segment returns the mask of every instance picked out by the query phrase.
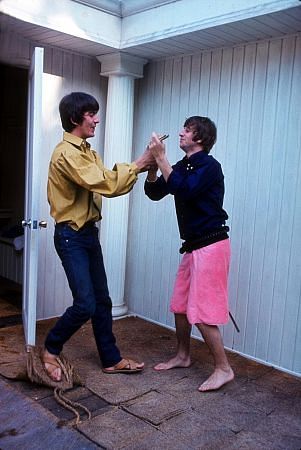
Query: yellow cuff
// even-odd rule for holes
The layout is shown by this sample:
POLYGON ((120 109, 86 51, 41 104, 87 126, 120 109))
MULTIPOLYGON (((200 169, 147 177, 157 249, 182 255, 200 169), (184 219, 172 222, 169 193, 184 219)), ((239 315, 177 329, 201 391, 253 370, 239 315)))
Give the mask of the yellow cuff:
POLYGON ((137 176, 140 172, 140 169, 139 171, 138 167, 135 162, 132 162, 130 165, 130 167, 137 176))

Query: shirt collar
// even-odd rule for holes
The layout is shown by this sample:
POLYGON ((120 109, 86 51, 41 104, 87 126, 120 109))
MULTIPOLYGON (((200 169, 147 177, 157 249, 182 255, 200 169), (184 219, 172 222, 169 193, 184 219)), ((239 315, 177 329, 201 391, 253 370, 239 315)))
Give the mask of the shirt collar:
POLYGON ((184 155, 183 162, 187 164, 189 162, 190 164, 198 162, 200 162, 206 158, 207 156, 208 158, 208 154, 206 151, 202 150, 199 151, 193 154, 188 158, 189 157, 185 156, 184 155))
POLYGON ((90 149, 90 145, 86 140, 74 135, 70 133, 65 131, 63 135, 63 140, 68 142, 75 146, 80 148, 82 150, 90 149))

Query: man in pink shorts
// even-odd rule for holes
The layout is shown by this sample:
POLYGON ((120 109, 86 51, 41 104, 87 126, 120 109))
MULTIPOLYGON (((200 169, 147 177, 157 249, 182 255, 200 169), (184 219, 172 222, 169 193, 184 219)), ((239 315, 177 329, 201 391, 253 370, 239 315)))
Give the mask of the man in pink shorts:
POLYGON ((200 391, 215 390, 234 379, 234 374, 226 356, 221 335, 218 326, 227 323, 229 318, 227 283, 230 258, 230 245, 228 235, 229 228, 225 224, 228 217, 223 207, 224 189, 224 178, 221 166, 209 153, 216 141, 216 126, 208 117, 192 116, 185 121, 183 129, 179 134, 180 140, 179 146, 185 153, 184 158, 171 167, 167 158, 164 145, 154 132, 149 147, 162 174, 158 178, 156 167, 149 170, 145 185, 145 193, 152 200, 158 201, 169 194, 174 195, 175 204, 180 235, 183 242, 180 252, 184 254, 178 270, 171 302, 171 311, 175 314, 176 333, 178 344, 176 355, 168 361, 155 365, 155 370, 166 370, 178 367, 187 367, 191 365, 190 352, 190 338, 192 325, 196 325, 213 355, 215 367, 213 373, 199 387, 200 391))

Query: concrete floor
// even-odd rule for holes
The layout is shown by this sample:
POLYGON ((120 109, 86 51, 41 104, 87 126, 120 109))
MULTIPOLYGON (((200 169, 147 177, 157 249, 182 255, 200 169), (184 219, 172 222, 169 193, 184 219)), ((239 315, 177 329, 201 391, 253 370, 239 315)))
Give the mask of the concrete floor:
MULTIPOLYGON (((86 406, 93 413, 90 421, 83 412, 78 426, 73 425, 74 415, 57 404, 50 389, 27 382, 8 379, 10 369, 17 364, 20 369, 24 361, 22 325, 0 329, 0 341, 6 353, 1 351, 0 406, 0 450, 65 449, 123 449, 134 450, 165 449, 169 450, 216 449, 270 449, 301 450, 301 379, 246 359, 229 352, 228 356, 236 376, 235 380, 216 392, 201 393, 196 389, 212 370, 212 359, 203 343, 193 338, 191 352, 193 364, 190 368, 158 372, 153 370, 153 365, 162 360, 168 359, 175 352, 176 342, 174 332, 141 319, 130 317, 114 321, 114 331, 123 356, 130 356, 144 361, 146 366, 142 373, 108 375, 101 372, 90 324, 85 325, 65 346, 64 350, 86 384, 68 392, 68 397, 86 406)), ((42 344, 46 332, 52 325, 54 321, 43 321, 38 324, 38 344, 42 344)))

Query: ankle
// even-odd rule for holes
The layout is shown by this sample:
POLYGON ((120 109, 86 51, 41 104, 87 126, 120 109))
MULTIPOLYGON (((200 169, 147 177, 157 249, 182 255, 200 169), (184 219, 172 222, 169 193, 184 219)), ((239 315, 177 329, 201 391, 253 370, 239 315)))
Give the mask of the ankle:
POLYGON ((215 365, 215 370, 217 370, 225 373, 229 373, 233 372, 233 371, 230 365, 228 364, 218 364, 220 365, 215 365))
POLYGON ((43 355, 48 357, 49 358, 55 359, 59 356, 57 355, 56 355, 52 353, 51 353, 45 348, 43 352, 43 355))
POLYGON ((190 360, 190 354, 186 352, 184 352, 180 351, 182 352, 178 352, 176 356, 177 359, 184 361, 190 360))

